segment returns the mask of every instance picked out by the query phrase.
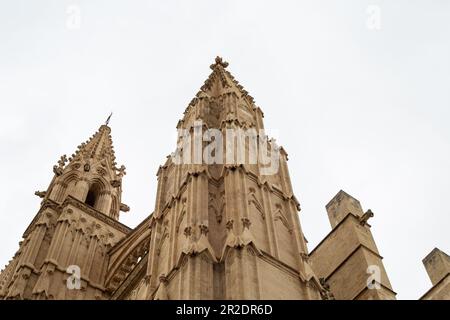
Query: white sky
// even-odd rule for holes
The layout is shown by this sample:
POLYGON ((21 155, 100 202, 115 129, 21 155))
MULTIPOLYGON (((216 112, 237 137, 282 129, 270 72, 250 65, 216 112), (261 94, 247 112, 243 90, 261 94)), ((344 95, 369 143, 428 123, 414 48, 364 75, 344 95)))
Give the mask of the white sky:
POLYGON ((438 1, 270 1, 77 1, 12 1, 0 0, 0 141, 2 176, 0 187, 0 265, 6 263, 17 249, 22 234, 39 208, 40 199, 33 195, 34 191, 46 189, 52 177, 52 167, 62 154, 72 154, 78 144, 94 133, 112 110, 114 114, 111 125, 118 163, 126 165, 128 174, 124 180, 123 202, 131 206, 131 212, 122 214, 122 222, 134 227, 153 210, 156 188, 156 170, 174 148, 177 121, 210 72, 209 66, 218 54, 231 64, 228 68, 250 93, 265 113, 265 125, 289 153, 290 172, 296 194, 303 206, 300 217, 310 250, 331 230, 324 206, 341 188, 360 200, 364 209, 373 209, 372 230, 392 284, 400 299, 418 299, 431 285, 421 261, 435 246, 450 253, 448 200, 450 193, 450 1, 438 1), (381 30, 367 28, 368 5, 377 5, 381 10, 381 30), (81 22, 78 29, 68 22, 70 4, 81 10, 81 22))

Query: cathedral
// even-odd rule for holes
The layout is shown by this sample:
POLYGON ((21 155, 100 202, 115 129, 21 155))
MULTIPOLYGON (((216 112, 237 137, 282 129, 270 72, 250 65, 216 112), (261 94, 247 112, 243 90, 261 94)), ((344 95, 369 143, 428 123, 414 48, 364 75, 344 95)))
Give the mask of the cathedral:
MULTIPOLYGON (((363 210, 361 202, 341 190, 325 205, 332 230, 313 250, 309 251, 299 218, 300 205, 292 189, 289 173, 287 152, 264 134, 263 113, 249 94, 227 69, 228 63, 217 57, 211 66, 212 72, 186 109, 177 126, 179 133, 175 151, 157 171, 157 191, 154 211, 135 228, 130 228, 119 221, 120 213, 130 209, 122 200, 122 180, 126 174, 125 167, 117 164, 108 120, 70 156, 62 156, 53 168, 53 177, 47 189, 35 193, 42 201, 37 213, 25 230, 17 252, 0 273, 0 299, 159 300, 167 299, 182 300, 200 299, 205 300, 262 299, 303 300, 360 300, 396 298, 371 231, 370 220, 374 215, 371 210, 363 210)), ((436 248, 423 261, 433 286, 420 299, 450 299, 450 256, 436 248)))

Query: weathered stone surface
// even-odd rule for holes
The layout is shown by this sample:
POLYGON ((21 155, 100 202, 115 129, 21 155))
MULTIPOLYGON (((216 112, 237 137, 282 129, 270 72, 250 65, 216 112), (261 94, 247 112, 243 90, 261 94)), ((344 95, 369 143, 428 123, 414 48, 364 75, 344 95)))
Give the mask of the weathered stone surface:
MULTIPOLYGON (((395 297, 367 221, 374 215, 369 209, 365 214, 358 200, 341 190, 326 207, 333 231, 309 254, 298 213, 300 206, 293 192, 288 169, 286 151, 272 142, 264 146, 264 154, 278 154, 276 170, 268 175, 266 164, 236 161, 179 163, 175 161, 178 151, 170 155, 157 172, 158 184, 154 212, 132 230, 119 222, 119 213, 129 211, 129 207, 122 202, 122 179, 126 173, 124 166, 117 167, 110 134, 109 117, 106 123, 70 157, 62 156, 53 168, 54 177, 47 190, 35 193, 43 199, 39 211, 26 230, 17 252, 0 274, 0 298, 9 299, 391 299, 395 297), (379 277, 373 290, 368 285, 368 267, 379 269, 379 277)), ((209 77, 186 109, 176 128, 193 133, 192 146, 198 129, 209 128, 225 134, 228 130, 257 130, 257 141, 266 141, 262 112, 248 93, 227 69, 228 63, 217 57, 209 77)), ((434 286, 423 299, 449 299, 448 256, 438 250, 424 261, 434 286)), ((237 152, 239 145, 223 143, 217 150, 237 152)), ((244 139, 243 150, 251 150, 253 141, 244 139)))
POLYGON ((433 286, 433 287, 420 298, 426 300, 446 300, 450 299, 450 257, 446 253, 442 251, 437 248, 435 248, 423 259, 423 263, 426 269, 433 286))

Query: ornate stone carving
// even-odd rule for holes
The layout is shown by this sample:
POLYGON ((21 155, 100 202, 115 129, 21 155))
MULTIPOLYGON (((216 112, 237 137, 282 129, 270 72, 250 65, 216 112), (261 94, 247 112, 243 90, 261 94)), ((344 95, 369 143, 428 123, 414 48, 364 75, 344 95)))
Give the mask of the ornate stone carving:
POLYGON ((301 259, 305 262, 308 262, 309 260, 309 255, 303 252, 301 252, 300 255, 301 259))
POLYGON ((216 218, 217 223, 221 223, 223 217, 224 207, 223 193, 222 193, 218 196, 214 193, 210 192, 209 195, 209 209, 212 210, 216 218))
POLYGON ((179 215, 178 216, 176 223, 176 231, 178 234, 182 221, 183 221, 186 214, 186 213, 185 209, 184 204, 179 215))
POLYGON ((60 160, 58 160, 58 164, 53 167, 53 172, 58 176, 62 175, 64 168, 65 165, 68 160, 66 155, 62 155, 64 156, 61 156, 60 160))
POLYGON ((115 187, 113 188, 117 188, 121 187, 122 183, 121 184, 121 180, 112 180, 111 182, 111 186, 115 187))
POLYGON ((184 230, 184 234, 186 237, 190 237, 192 233, 192 227, 190 226, 186 227, 184 230))
POLYGON ((322 287, 322 289, 320 293, 323 300, 335 300, 335 298, 330 289, 330 287, 328 283, 327 284, 324 278, 320 278, 319 280, 322 287))
POLYGON ((204 234, 205 236, 207 235, 209 230, 207 225, 201 224, 199 225, 200 233, 200 234, 204 234))
POLYGON ((220 57, 218 55, 215 59, 215 63, 210 66, 210 67, 213 71, 217 66, 222 66, 220 67, 226 68, 229 64, 228 62, 222 61, 224 60, 220 57))
MULTIPOLYGON (((14 263, 0 274, 0 296, 29 299, 33 288, 36 298, 51 298, 50 290, 63 293, 55 294, 55 298, 68 299, 104 298, 120 299, 126 297, 133 299, 144 298, 165 299, 172 297, 212 299, 217 292, 225 298, 277 298, 289 292, 292 299, 313 298, 333 299, 330 287, 323 279, 319 280, 313 269, 315 250, 309 258, 294 206, 298 208, 298 202, 291 192, 279 187, 289 184, 288 173, 285 161, 280 173, 269 176, 261 175, 256 166, 239 164, 207 165, 203 164, 175 165, 173 156, 169 156, 157 174, 160 182, 155 212, 133 230, 118 222, 118 212, 130 210, 122 201, 122 179, 126 173, 125 165, 117 168, 109 128, 106 123, 87 141, 81 144, 69 160, 70 173, 66 165, 67 159, 63 155, 54 168, 55 176, 48 190, 57 195, 49 201, 44 191, 35 193, 42 198, 41 208, 26 231, 15 261, 20 261, 19 267, 14 263), (67 294, 61 276, 67 263, 81 266, 81 289, 67 294), (41 268, 50 261, 56 261, 53 267, 41 268), (88 205, 93 201, 104 213, 88 205), (181 228, 185 236, 178 234, 181 228)), ((192 131, 195 120, 204 119, 202 129, 211 128, 220 130, 233 129, 263 128, 262 111, 254 104, 253 99, 226 69, 229 64, 218 57, 211 67, 213 71, 187 108, 177 127, 192 131)), ((372 214, 370 210, 359 220, 364 226, 372 214)), ((259 139, 266 139, 265 134, 260 134, 259 139)), ((288 158, 282 149, 283 157, 288 158)))
POLYGON ((231 231, 233 228, 234 221, 233 220, 229 220, 226 224, 226 227, 228 231, 231 231))
POLYGON ((104 176, 107 174, 106 168, 105 170, 103 167, 97 167, 97 168, 96 170, 99 175, 104 176))
POLYGON ((124 165, 120 165, 122 166, 116 170, 118 171, 117 174, 120 180, 122 178, 126 175, 126 167, 124 165))
POLYGON ((285 226, 289 233, 292 233, 292 227, 285 215, 280 204, 276 204, 276 210, 274 214, 274 220, 277 221, 281 221, 281 223, 285 226))
POLYGON ((127 233, 131 230, 130 229, 124 225, 100 212, 80 201, 70 196, 66 198, 66 199, 62 206, 63 207, 65 207, 70 204, 77 208, 78 208, 84 211, 83 212, 87 213, 92 216, 122 232, 127 233))
POLYGON ((251 224, 251 221, 247 218, 242 218, 241 220, 244 228, 245 228, 249 229, 251 224))

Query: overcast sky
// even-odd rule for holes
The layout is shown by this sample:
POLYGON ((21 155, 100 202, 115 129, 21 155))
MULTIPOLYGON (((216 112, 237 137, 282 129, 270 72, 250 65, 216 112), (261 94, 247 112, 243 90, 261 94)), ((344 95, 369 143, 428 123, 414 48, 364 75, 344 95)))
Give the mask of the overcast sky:
POLYGON ((324 206, 341 188, 360 200, 365 210, 372 209, 376 216, 369 222, 393 287, 400 299, 417 299, 432 286, 421 261, 435 246, 450 254, 448 201, 450 194, 450 1, 316 1, 122 1, 0 0, 0 138, 2 178, 0 185, 0 268, 14 255, 23 232, 39 209, 40 200, 33 191, 46 189, 52 177, 52 167, 62 154, 73 154, 77 145, 94 133, 112 110, 111 126, 118 164, 126 164, 128 174, 124 179, 123 202, 131 206, 131 212, 122 213, 121 222, 134 227, 153 211, 156 192, 156 169, 174 149, 177 121, 210 72, 209 66, 218 54, 231 64, 228 68, 250 93, 264 112, 266 128, 289 153, 289 168, 295 192, 302 206, 300 218, 311 251, 331 230, 324 206))

